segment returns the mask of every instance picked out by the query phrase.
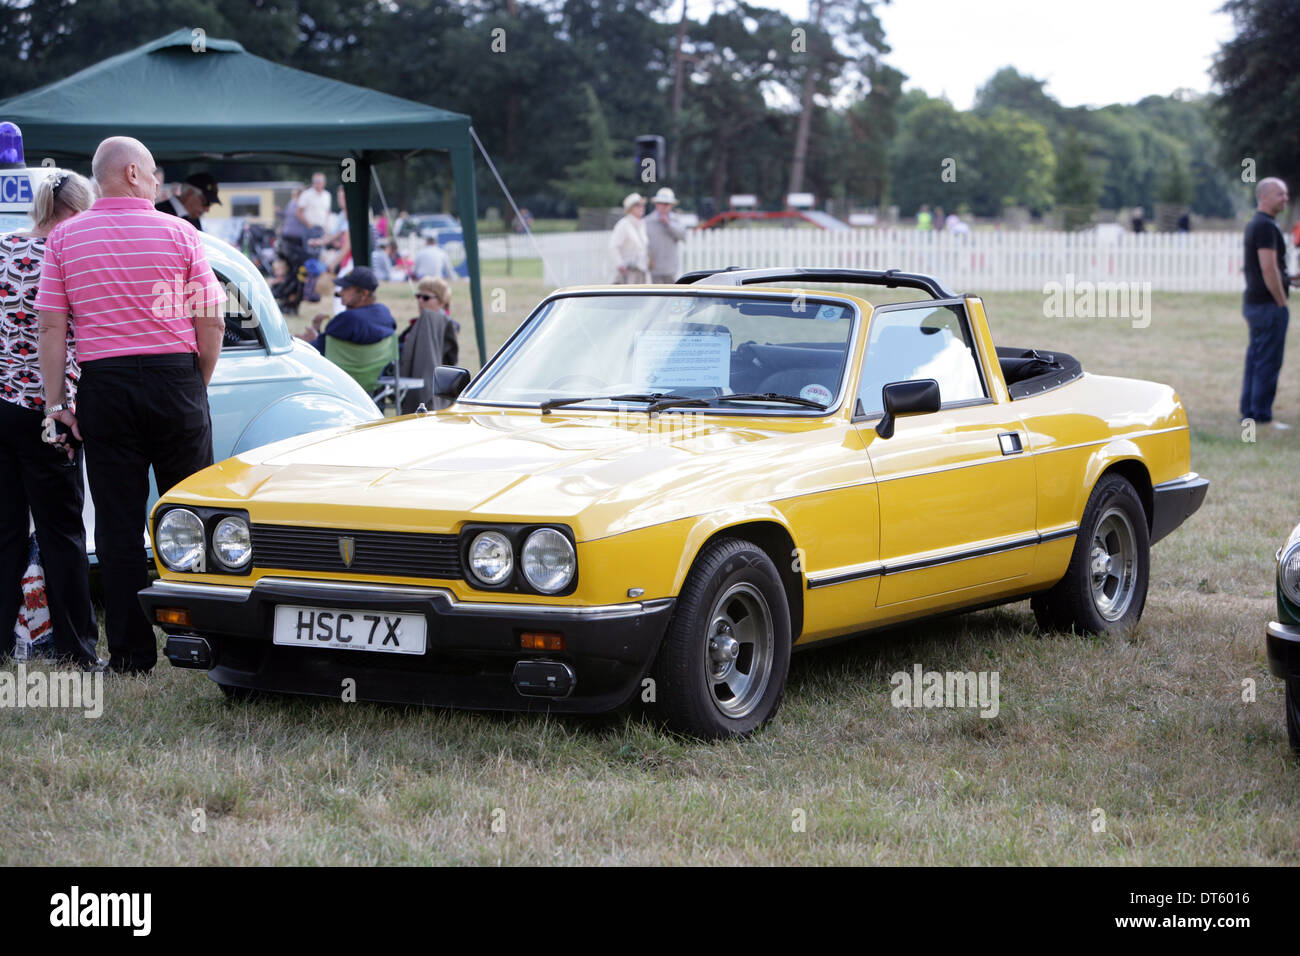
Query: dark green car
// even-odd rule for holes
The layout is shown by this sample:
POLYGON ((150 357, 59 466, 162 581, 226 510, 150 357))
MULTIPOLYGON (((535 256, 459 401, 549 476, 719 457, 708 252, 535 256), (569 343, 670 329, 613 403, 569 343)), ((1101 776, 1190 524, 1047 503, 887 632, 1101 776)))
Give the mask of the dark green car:
POLYGON ((1285 700, 1286 720, 1290 745, 1300 756, 1300 524, 1277 554, 1277 595, 1278 619, 1267 624, 1266 639, 1270 673, 1286 681, 1285 700))

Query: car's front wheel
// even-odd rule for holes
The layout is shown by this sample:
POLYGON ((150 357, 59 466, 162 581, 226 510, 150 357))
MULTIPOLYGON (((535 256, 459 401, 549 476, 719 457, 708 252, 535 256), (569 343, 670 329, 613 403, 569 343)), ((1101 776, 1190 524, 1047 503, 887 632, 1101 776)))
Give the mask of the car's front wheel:
POLYGON ((687 578, 655 666, 656 694, 668 727, 681 734, 707 739, 743 736, 758 729, 775 715, 784 689, 791 651, 791 628, 787 597, 777 569, 764 550, 745 540, 724 537, 705 547, 687 578))
POLYGON ((1066 575, 1051 590, 1032 598, 1031 605, 1039 626, 1048 631, 1057 630, 1096 634, 1131 628, 1137 624, 1144 608, 1149 576, 1149 533, 1145 511, 1133 485, 1121 475, 1109 474, 1098 482, 1086 506, 1066 575))

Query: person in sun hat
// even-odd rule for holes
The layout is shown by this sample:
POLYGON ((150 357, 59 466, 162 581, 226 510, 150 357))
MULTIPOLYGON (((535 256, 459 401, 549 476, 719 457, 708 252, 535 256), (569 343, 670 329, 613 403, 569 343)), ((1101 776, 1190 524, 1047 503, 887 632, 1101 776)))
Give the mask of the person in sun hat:
POLYGON ((686 230, 673 211, 678 202, 672 188, 661 187, 652 199, 656 211, 644 222, 647 236, 651 283, 672 284, 681 270, 678 246, 685 238, 686 230))
POLYGON ((625 214, 614 227, 609 246, 615 273, 613 280, 614 284, 643 283, 648 281, 649 263, 646 227, 643 219, 645 211, 645 198, 637 193, 631 193, 623 199, 622 206, 625 214))

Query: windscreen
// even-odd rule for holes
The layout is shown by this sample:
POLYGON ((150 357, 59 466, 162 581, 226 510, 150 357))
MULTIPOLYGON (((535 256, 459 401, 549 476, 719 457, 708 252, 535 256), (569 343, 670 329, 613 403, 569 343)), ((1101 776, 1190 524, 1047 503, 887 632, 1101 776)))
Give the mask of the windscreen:
POLYGON ((766 414, 810 414, 833 406, 839 394, 857 312, 849 303, 803 296, 729 296, 638 293, 564 296, 546 303, 496 361, 462 397, 462 401, 529 405, 572 399, 606 402, 631 396, 670 395, 708 399, 720 409, 739 407, 766 414))

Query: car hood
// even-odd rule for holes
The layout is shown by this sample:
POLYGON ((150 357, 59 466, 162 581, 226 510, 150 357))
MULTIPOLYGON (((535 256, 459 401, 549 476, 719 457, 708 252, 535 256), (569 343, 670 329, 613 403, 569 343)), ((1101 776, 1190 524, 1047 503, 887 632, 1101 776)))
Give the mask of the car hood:
POLYGON ((744 493, 770 499, 773 489, 816 481, 824 460, 855 439, 843 421, 823 419, 731 419, 665 415, 653 427, 645 412, 547 415, 513 410, 499 413, 442 412, 314 434, 258 448, 217 465, 186 483, 170 497, 188 497, 194 504, 248 502, 255 520, 348 526, 357 520, 354 509, 365 508, 368 527, 451 529, 466 520, 551 520, 571 523, 580 540, 695 514, 744 493), (843 431, 844 442, 827 441, 827 430, 843 431), (800 455, 800 469, 787 468, 791 455, 800 455))

